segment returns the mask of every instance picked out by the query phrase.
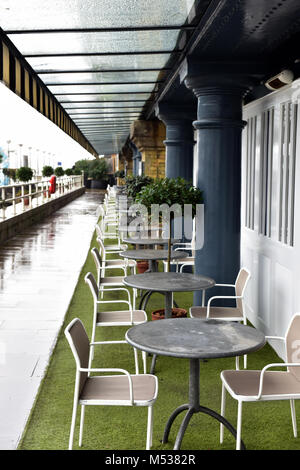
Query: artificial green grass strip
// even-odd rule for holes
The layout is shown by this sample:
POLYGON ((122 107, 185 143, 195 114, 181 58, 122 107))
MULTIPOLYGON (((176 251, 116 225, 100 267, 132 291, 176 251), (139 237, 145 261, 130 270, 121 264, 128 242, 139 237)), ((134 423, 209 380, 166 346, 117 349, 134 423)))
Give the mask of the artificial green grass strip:
MULTIPOLYGON (((53 354, 19 447, 24 450, 51 450, 67 449, 70 429, 75 379, 75 361, 64 335, 64 328, 73 318, 78 317, 83 321, 89 336, 91 335, 93 305, 90 291, 83 279, 88 270, 96 275, 94 263, 90 251, 81 273, 53 354)), ((147 407, 87 406, 82 449, 107 450, 136 450, 145 449, 146 437, 147 407)), ((289 401, 244 403, 242 437, 248 450, 300 450, 300 440, 293 437, 289 401)), ((169 415, 177 406, 188 402, 188 389, 189 361, 184 359, 157 357, 156 372, 159 382, 159 393, 154 408, 153 450, 171 450, 180 424, 185 413, 179 415, 172 426, 169 443, 163 445, 160 441, 169 415)), ((217 421, 201 413, 193 416, 185 434, 181 450, 201 450, 235 449, 235 440, 226 429, 223 446, 219 444, 219 425, 217 421)), ((220 412, 221 386, 220 373, 223 369, 235 369, 235 358, 226 358, 200 362, 200 403, 220 412)), ((128 344, 96 346, 92 367, 114 367, 126 369, 135 374, 133 350, 128 344)), ((248 369, 261 369, 265 364, 281 361, 268 344, 261 351, 248 355, 248 369)), ((96 340, 105 339, 124 339, 125 327, 98 328, 96 340)), ((227 395, 226 417, 235 427, 237 412, 237 402, 227 395)), ((192 305, 193 293, 179 293, 174 296, 179 306, 187 309, 192 305)), ((147 308, 149 319, 151 311, 164 306, 164 297, 159 294, 153 294, 147 308)), ((79 417, 80 413, 79 406, 74 441, 74 449, 78 449, 79 417)), ((97 246, 95 234, 90 247, 97 246)), ((106 275, 123 275, 115 271, 106 275)), ((300 413, 300 406, 296 402, 296 412, 300 413)), ((148 371, 152 359, 148 358, 148 371)))

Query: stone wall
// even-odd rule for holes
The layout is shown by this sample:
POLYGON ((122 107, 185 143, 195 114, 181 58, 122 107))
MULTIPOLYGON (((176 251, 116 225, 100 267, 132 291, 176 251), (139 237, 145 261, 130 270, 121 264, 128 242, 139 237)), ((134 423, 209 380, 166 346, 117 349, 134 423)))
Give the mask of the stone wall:
POLYGON ((21 233, 24 229, 46 217, 75 199, 80 196, 85 192, 85 188, 82 187, 55 199, 49 201, 39 206, 12 217, 0 222, 0 244, 15 236, 21 233))

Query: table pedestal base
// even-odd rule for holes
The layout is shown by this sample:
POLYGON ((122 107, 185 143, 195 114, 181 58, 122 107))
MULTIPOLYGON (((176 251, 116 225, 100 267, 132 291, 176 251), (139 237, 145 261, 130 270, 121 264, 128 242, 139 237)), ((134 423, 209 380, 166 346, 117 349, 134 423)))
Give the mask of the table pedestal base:
MULTIPOLYGON (((234 427, 222 416, 220 414, 209 408, 201 406, 199 402, 199 388, 200 368, 199 359, 190 359, 190 366, 189 389, 189 404, 184 404, 178 407, 171 415, 167 422, 164 432, 162 443, 167 443, 171 427, 176 417, 183 411, 188 410, 181 424, 175 440, 174 450, 178 450, 180 449, 183 437, 189 423, 193 415, 200 412, 209 415, 224 425, 236 439, 237 433, 234 427)), ((241 440, 241 449, 245 451, 245 445, 241 440)))
MULTIPOLYGON (((181 424, 178 432, 176 438, 173 450, 179 450, 186 430, 191 418, 192 418, 193 414, 201 412, 211 416, 216 419, 226 427, 236 439, 237 433, 235 429, 226 419, 216 412, 206 407, 200 405, 197 409, 192 407, 188 404, 184 404, 179 407, 173 412, 169 418, 165 428, 162 443, 167 443, 172 424, 177 416, 183 411, 188 410, 181 424)), ((244 450, 246 449, 245 444, 241 440, 241 449, 244 450)))

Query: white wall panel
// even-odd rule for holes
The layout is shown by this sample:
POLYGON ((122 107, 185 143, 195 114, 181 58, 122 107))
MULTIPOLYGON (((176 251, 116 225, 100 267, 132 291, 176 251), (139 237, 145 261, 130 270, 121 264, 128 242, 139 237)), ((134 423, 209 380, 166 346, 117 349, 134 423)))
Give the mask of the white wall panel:
MULTIPOLYGON (((284 336, 287 326, 292 315, 300 309, 300 152, 299 115, 300 79, 290 85, 244 107, 244 119, 250 123, 255 119, 257 124, 256 135, 252 143, 248 143, 249 130, 245 129, 243 133, 242 188, 242 213, 241 264, 251 270, 252 276, 245 300, 247 314, 250 321, 257 327, 263 330, 266 334, 284 336), (249 191, 249 148, 255 144, 255 182, 251 181, 251 187, 255 189, 252 195, 249 191), (282 112, 283 104, 290 113, 288 120, 284 125, 291 127, 284 138, 282 132, 283 125, 282 112), (247 214, 251 197, 254 202, 253 224, 247 224, 247 214), (266 132, 266 116, 271 116, 273 121, 266 132), (279 216, 282 209, 284 218, 279 216), (274 134, 265 136, 265 132, 274 134), (285 153, 281 153, 283 144, 285 153), (282 228, 282 236, 279 235, 282 228)), ((272 343, 279 355, 283 356, 283 350, 272 343)))

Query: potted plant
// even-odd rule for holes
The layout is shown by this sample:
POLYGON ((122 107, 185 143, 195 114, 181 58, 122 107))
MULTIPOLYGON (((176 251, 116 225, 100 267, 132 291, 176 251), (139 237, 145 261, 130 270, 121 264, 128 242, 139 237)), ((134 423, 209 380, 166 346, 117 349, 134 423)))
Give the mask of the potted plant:
MULTIPOLYGON (((159 205, 166 204, 170 207, 176 204, 181 208, 181 214, 183 211, 185 203, 192 205, 192 216, 194 217, 196 213, 196 204, 203 204, 203 198, 202 191, 198 188, 194 187, 191 183, 182 178, 178 177, 179 178, 167 178, 156 180, 152 183, 144 187, 136 196, 136 202, 145 205, 149 211, 152 205, 159 205)), ((168 220, 169 224, 168 255, 168 272, 170 269, 171 237, 172 222, 174 218, 174 214, 172 212, 168 220)))
MULTIPOLYGON (((16 177, 19 181, 26 182, 30 181, 32 179, 33 175, 33 171, 31 168, 27 167, 20 167, 20 168, 16 170, 16 177)), ((29 197, 24 197, 24 205, 29 205, 29 197)), ((28 189, 27 185, 25 188, 25 191, 29 190, 28 189)))
MULTIPOLYGON (((173 306, 172 311, 172 318, 178 318, 187 317, 187 310, 180 308, 174 308, 173 306)), ((151 315, 153 321, 157 320, 164 319, 165 315, 165 310, 163 309, 159 309, 152 312, 151 315)))
POLYGON ((65 172, 62 167, 58 166, 60 167, 55 168, 54 173, 57 177, 61 177, 64 176, 65 172))
POLYGON ((88 176, 91 180, 91 189, 106 189, 107 185, 108 177, 108 167, 106 162, 105 159, 95 159, 90 162, 89 167, 88 176))
MULTIPOLYGON (((194 187, 191 183, 182 178, 178 177, 179 178, 165 178, 160 180, 156 180, 143 188, 136 196, 136 202, 144 205, 150 211, 152 205, 159 205, 166 204, 170 207, 176 204, 179 209, 180 206, 180 215, 183 213, 184 205, 188 204, 192 205, 192 216, 194 217, 196 213, 196 206, 203 203, 203 198, 202 191, 198 188, 194 187)), ((168 219, 169 226, 168 251, 168 272, 170 271, 171 251, 171 242, 172 222, 174 219, 174 214, 170 213, 168 219)), ((155 317, 163 318, 164 314, 164 310, 157 312, 153 312, 155 317)), ((173 315, 173 310, 175 316, 185 314, 184 312, 179 312, 175 309, 172 309, 172 317, 173 315)))
POLYGON ((3 168, 3 174, 11 179, 15 182, 17 178, 16 177, 16 169, 10 168, 3 168))
POLYGON ((148 270, 149 269, 149 265, 148 261, 144 260, 138 260, 137 263, 137 270, 139 274, 141 274, 148 270))
POLYGON ((124 179, 125 177, 125 171, 123 170, 119 170, 115 172, 114 175, 117 178, 124 179))
POLYGON ((135 201, 136 197, 144 187, 152 183, 154 181, 151 177, 143 175, 144 176, 131 176, 125 177, 125 183, 126 193, 128 197, 135 201))
POLYGON ((52 166, 48 165, 45 165, 42 170, 42 176, 45 177, 49 177, 53 175, 54 174, 54 170, 52 166))
MULTIPOLYGON (((142 176, 125 176, 125 192, 127 196, 127 204, 135 203, 136 197, 143 188, 153 182, 153 178, 144 175, 142 176)), ((143 273, 149 269, 149 265, 148 261, 143 260, 139 260, 137 263, 137 269, 139 273, 143 273)))

